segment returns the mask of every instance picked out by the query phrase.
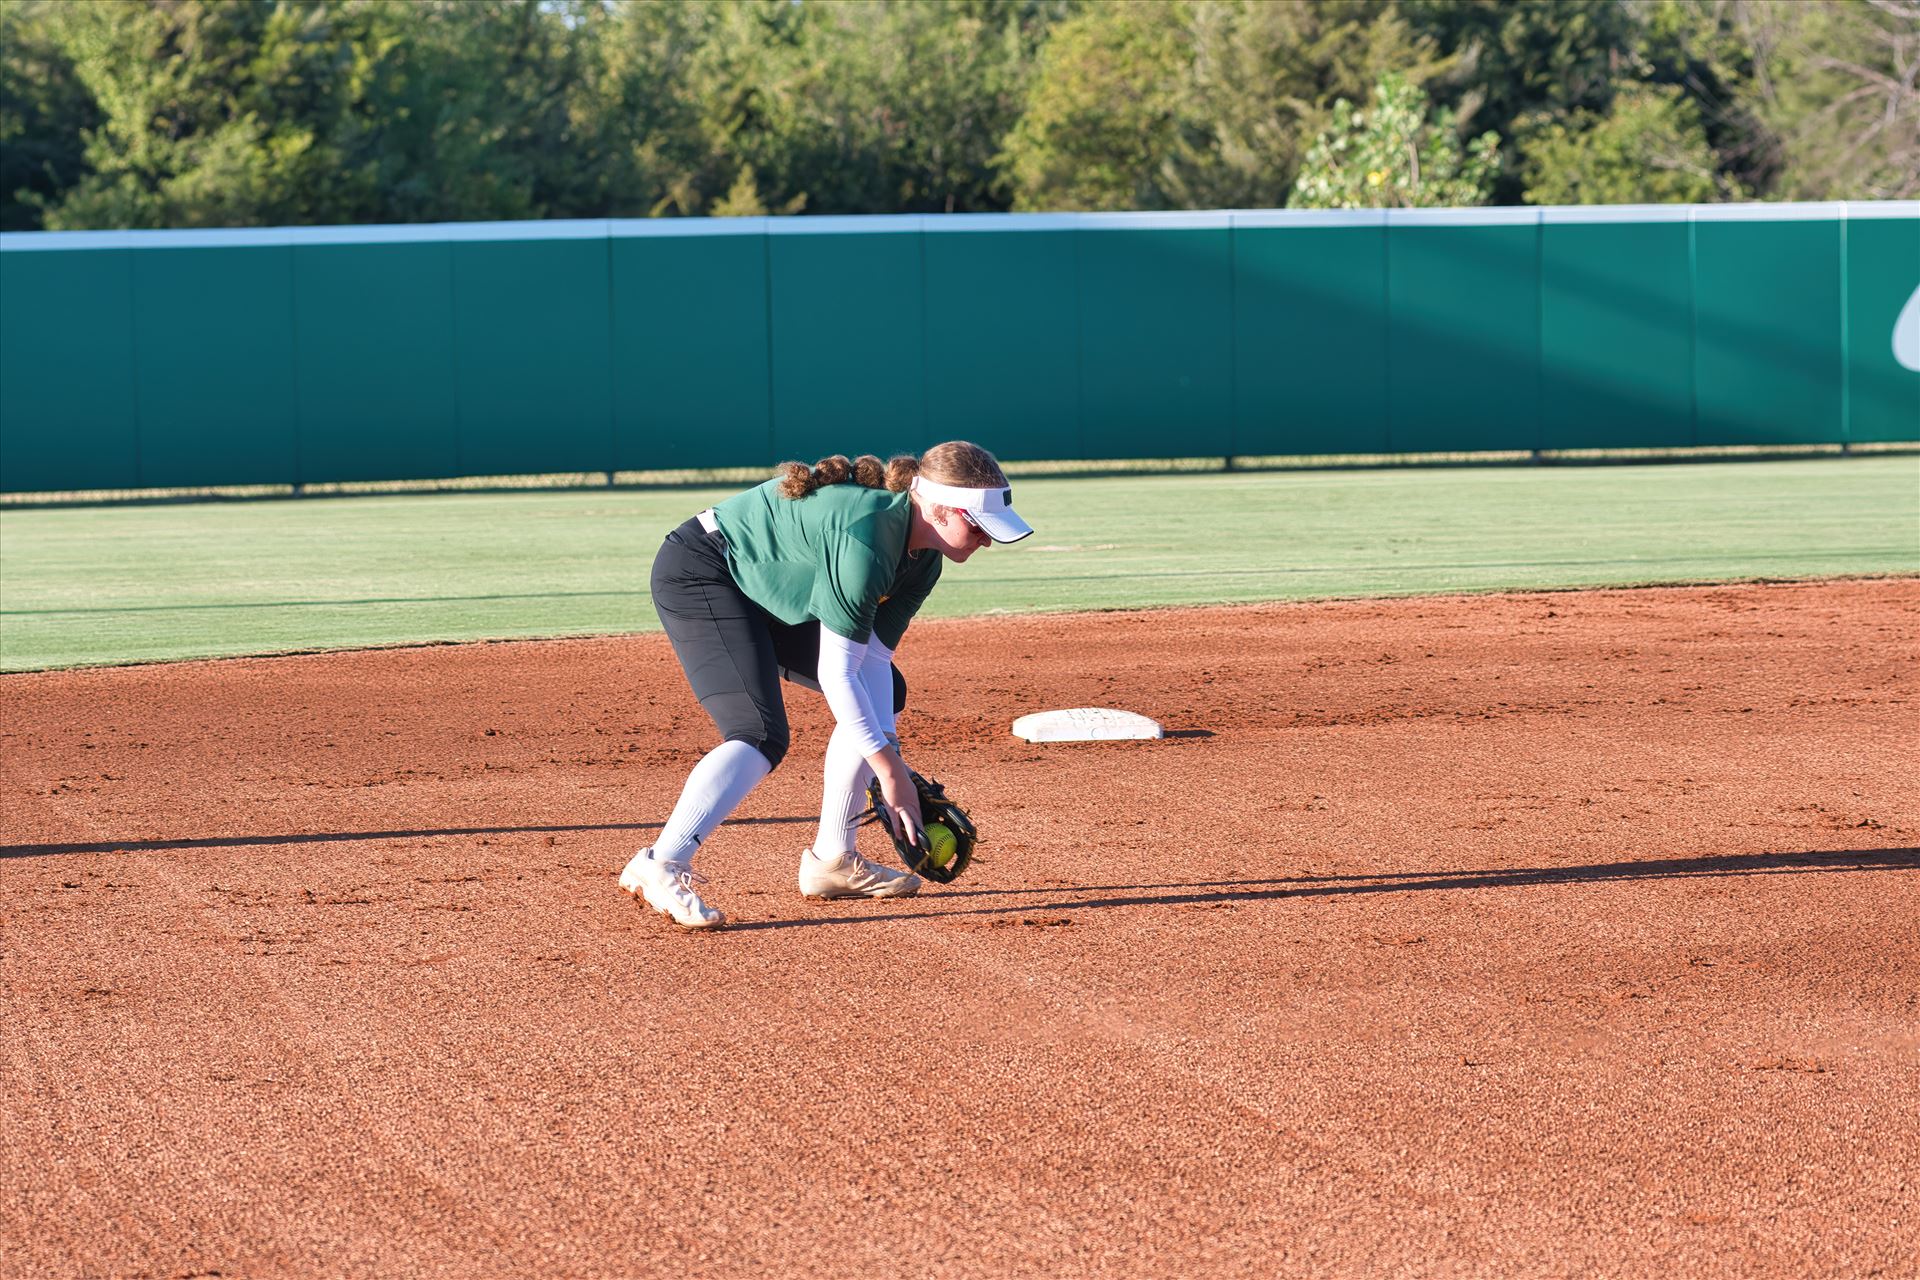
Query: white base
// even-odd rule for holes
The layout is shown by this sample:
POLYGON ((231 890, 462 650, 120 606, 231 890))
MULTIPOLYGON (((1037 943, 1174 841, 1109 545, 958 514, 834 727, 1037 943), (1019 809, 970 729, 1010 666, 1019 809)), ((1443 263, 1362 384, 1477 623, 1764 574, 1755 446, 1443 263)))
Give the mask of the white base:
POLYGON ((1012 734, 1030 742, 1058 742, 1159 739, 1164 736, 1162 728, 1156 721, 1138 714, 1109 708, 1084 707, 1040 712, 1021 717, 1013 723, 1012 734))

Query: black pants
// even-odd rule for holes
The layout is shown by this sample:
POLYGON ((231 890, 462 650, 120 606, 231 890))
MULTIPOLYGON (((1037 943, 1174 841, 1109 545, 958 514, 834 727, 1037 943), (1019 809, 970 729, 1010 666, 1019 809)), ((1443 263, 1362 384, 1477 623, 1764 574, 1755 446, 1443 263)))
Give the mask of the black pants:
MULTIPOLYGON (((689 520, 668 534, 652 566, 651 595, 663 626, 695 694, 725 740, 749 741, 777 768, 789 747, 790 733, 780 685, 781 678, 818 691, 819 623, 811 621, 796 625, 781 622, 747 597, 733 580, 726 562, 724 537, 706 532, 697 520, 689 520)), ((905 706, 905 682, 896 666, 892 671, 895 714, 905 706)))

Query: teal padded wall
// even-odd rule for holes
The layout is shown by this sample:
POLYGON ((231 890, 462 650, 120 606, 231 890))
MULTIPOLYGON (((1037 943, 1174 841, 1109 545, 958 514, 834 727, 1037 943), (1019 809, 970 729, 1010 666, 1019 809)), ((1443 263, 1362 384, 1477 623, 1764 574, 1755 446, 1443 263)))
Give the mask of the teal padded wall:
POLYGON ((1842 440, 1841 222, 1837 217, 1791 218, 1759 206, 1739 209, 1739 219, 1693 222, 1695 273, 1695 390, 1700 445, 1837 443, 1842 440))
POLYGON ((452 245, 445 243, 389 243, 362 245, 298 245, 293 248, 295 323, 299 355, 297 402, 300 483, 387 479, 396 474, 431 479, 460 475, 453 340, 452 245))
POLYGON ((1161 216, 1083 215, 1083 229, 1077 232, 1080 275, 1081 412, 1086 456, 1105 458, 1228 455, 1237 452, 1232 438, 1233 362, 1230 230, 1225 215, 1161 216))
POLYGON ((1282 216, 1266 225, 1236 223, 1234 230, 1235 452, 1252 455, 1332 454, 1388 451, 1387 276, 1385 217, 1378 214, 1375 225, 1351 225, 1351 219, 1336 214, 1324 224, 1282 216))
POLYGON ((1388 227, 1390 443, 1394 452, 1509 450, 1538 448, 1540 429, 1539 229, 1536 210, 1485 210, 1493 225, 1456 225, 1427 211, 1409 211, 1405 221, 1388 227), (1516 216, 1513 225, 1500 225, 1497 218, 1506 212, 1516 216))
POLYGON ((1894 351, 1894 330, 1904 311, 1909 315, 1909 360, 1920 366, 1920 220, 1866 216, 1849 217, 1845 225, 1848 271, 1846 282, 1847 382, 1848 440, 1855 442, 1910 441, 1920 434, 1920 368, 1903 368, 1894 351))
POLYGON ((1687 210, 1682 206, 1660 220, 1664 211, 1637 211, 1633 219, 1586 221, 1590 213, 1566 211, 1573 221, 1543 223, 1541 251, 1541 448, 1685 447, 1694 443, 1690 244, 1687 210))
POLYGON ((1920 352, 1896 359, 1892 329, 1920 286, 1920 202, 1859 204, 552 222, 241 230, 0 234, 0 489, 12 492, 762 466, 836 451, 907 451, 949 437, 974 437, 1009 459, 1225 456, 1920 441, 1920 352))
POLYGON ((141 485, 155 487, 288 483, 299 475, 299 451, 295 431, 295 377, 292 248, 281 245, 228 248, 178 248, 134 254, 135 381, 139 420, 141 485))
POLYGON ((132 250, 0 253, 0 492, 139 487, 139 451, 134 384, 132 250))
POLYGON ((971 439, 1005 460, 1088 457, 1080 423, 1080 358, 1077 326, 1078 256, 1073 217, 1028 219, 1018 231, 994 230, 1003 223, 993 215, 963 215, 928 221, 923 241, 926 285, 926 440, 971 439))
POLYGON ((573 238, 463 241, 453 244, 453 315, 460 469, 463 474, 484 476, 608 470, 613 454, 609 239, 601 235, 573 238))
POLYGON ((772 456, 767 309, 767 242, 763 219, 715 219, 708 234, 679 236, 613 235, 611 246, 615 444, 612 470, 662 470, 739 466, 743 459, 763 460, 772 456))
POLYGON ((768 236, 773 389, 773 461, 793 459, 811 462, 825 455, 914 451, 925 446, 924 305, 919 218, 918 217, 779 219, 768 236))

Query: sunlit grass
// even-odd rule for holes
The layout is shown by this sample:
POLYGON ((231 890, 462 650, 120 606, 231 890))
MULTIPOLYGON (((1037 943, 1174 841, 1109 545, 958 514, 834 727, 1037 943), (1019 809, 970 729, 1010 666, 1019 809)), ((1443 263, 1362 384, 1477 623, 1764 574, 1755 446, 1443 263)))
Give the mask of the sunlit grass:
MULTIPOLYGON (((1017 505, 1039 532, 950 569, 927 607, 930 616, 1667 582, 1920 572, 1920 457, 1894 457, 1642 466, 1440 468, 1163 474, 1017 479, 1017 505)), ((646 586, 651 557, 665 531, 731 490, 618 488, 0 510, 0 667, 7 670, 431 641, 630 632, 657 627, 646 586)))

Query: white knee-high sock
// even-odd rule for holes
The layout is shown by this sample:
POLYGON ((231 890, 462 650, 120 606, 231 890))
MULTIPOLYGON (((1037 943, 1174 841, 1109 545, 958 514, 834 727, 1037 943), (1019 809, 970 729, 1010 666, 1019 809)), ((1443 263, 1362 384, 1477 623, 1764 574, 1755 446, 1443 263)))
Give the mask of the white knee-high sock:
POLYGON ((875 775, 856 745, 856 734, 845 726, 837 726, 830 739, 825 757, 822 810, 819 827, 812 848, 817 857, 828 858, 856 848, 857 818, 868 805, 867 787, 875 775))
POLYGON ((690 862, 697 849, 731 813, 759 781, 769 774, 772 766, 758 748, 746 741, 728 740, 703 757, 690 774, 653 850, 658 860, 690 862))

